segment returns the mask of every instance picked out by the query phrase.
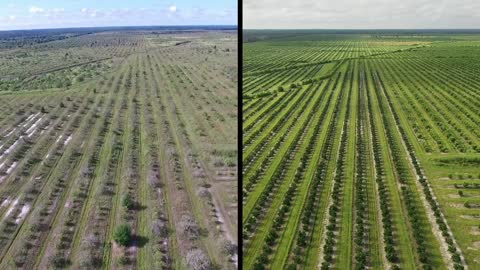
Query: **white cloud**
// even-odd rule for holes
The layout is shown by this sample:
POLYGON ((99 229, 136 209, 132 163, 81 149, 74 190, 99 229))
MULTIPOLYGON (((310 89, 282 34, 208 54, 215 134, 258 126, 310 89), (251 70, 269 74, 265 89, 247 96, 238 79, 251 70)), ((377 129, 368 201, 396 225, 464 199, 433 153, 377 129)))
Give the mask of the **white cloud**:
POLYGON ((56 8, 46 9, 35 6, 31 6, 29 9, 29 13, 36 15, 39 15, 49 17, 57 17, 62 15, 65 11, 65 9, 63 8, 56 8))
POLYGON ((33 6, 32 6, 29 8, 29 12, 33 14, 42 13, 45 11, 44 9, 39 7, 33 6))
POLYGON ((98 17, 103 16, 103 12, 99 10, 91 8, 83 8, 79 11, 81 11, 81 15, 91 17, 98 17))
POLYGON ((17 17, 13 15, 9 15, 11 16, 8 16, 8 18, 10 21, 14 21, 16 18, 17 17))
POLYGON ((217 21, 228 20, 230 24, 235 24, 237 17, 237 13, 236 9, 208 9, 197 7, 192 8, 194 9, 186 10, 182 9, 182 13, 180 17, 187 19, 202 20, 206 18, 217 21))
POLYGON ((206 9, 191 7, 193 8, 179 8, 173 1, 164 5, 160 5, 156 7, 150 7, 102 9, 97 9, 84 5, 73 9, 57 7, 48 7, 35 5, 23 7, 17 11, 13 10, 0 15, 0 30, 27 29, 70 27, 111 26, 140 25, 191 25, 200 24, 204 25, 213 24, 220 24, 224 25, 236 23, 236 11, 233 9, 206 9), (14 19, 8 15, 15 15, 14 19), (24 15, 20 15, 23 11, 24 15))
POLYGON ((348 29, 357 28, 471 28, 478 26, 478 21, 475 17, 480 9, 480 1, 476 0, 349 0, 310 0, 288 1, 266 0, 244 0, 243 22, 245 28, 285 28, 296 29, 300 28, 333 29, 344 28, 348 29))

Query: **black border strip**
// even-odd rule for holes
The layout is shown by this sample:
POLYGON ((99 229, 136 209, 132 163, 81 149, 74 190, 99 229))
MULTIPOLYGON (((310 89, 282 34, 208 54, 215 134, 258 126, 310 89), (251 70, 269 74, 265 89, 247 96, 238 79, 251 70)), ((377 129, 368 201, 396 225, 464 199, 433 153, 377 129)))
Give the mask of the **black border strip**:
POLYGON ((242 155, 243 144, 242 127, 243 113, 242 90, 242 84, 243 78, 242 74, 243 66, 243 15, 243 5, 242 0, 237 0, 237 23, 238 45, 237 52, 238 50, 238 57, 237 61, 238 65, 238 74, 237 78, 238 86, 237 94, 238 100, 238 111, 237 115, 238 129, 237 128, 238 134, 237 138, 238 144, 238 159, 237 163, 238 192, 237 200, 238 210, 238 219, 237 223, 238 227, 238 269, 243 269, 243 232, 242 220, 243 203, 242 205, 243 192, 242 187, 243 179, 242 170, 243 172, 242 155))

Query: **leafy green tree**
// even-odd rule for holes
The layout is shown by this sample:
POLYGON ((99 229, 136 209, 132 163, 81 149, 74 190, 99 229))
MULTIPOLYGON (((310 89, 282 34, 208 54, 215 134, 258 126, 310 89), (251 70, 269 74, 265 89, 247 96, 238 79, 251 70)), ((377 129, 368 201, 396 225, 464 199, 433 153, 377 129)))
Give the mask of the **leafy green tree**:
POLYGON ((117 227, 114 233, 114 238, 115 242, 119 244, 119 245, 126 246, 130 243, 132 236, 130 227, 126 224, 122 224, 117 227))
POLYGON ((129 210, 133 209, 134 205, 134 203, 129 194, 128 194, 124 195, 124 196, 122 200, 122 206, 128 209, 129 210))

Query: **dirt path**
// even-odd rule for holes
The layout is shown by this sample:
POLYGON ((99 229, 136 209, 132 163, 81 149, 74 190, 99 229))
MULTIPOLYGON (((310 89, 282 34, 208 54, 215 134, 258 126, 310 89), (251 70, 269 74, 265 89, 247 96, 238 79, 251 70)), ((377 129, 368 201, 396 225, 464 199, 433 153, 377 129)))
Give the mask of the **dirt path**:
MULTIPOLYGON (((419 195, 427 215, 428 220, 431 226, 432 231, 440 246, 442 257, 447 266, 451 269, 453 269, 453 262, 451 258, 450 253, 448 250, 448 246, 436 221, 435 215, 428 202, 426 198, 424 193, 423 188, 419 181, 420 177, 415 170, 414 165, 412 159, 410 155, 414 155, 413 153, 409 153, 408 149, 399 128, 399 124, 394 116, 393 118, 395 123, 396 130, 399 135, 399 137, 406 155, 411 172, 415 175, 415 184, 417 188, 419 195)), ((446 225, 448 233, 451 235, 455 246, 459 252, 463 266, 467 269, 469 269, 465 262, 464 257, 461 250, 458 245, 450 228, 442 212, 441 217, 446 225)), ((385 93, 385 90, 381 84, 382 83, 378 83, 382 94, 385 99, 390 113, 393 116, 393 109, 388 101, 389 100, 385 93)), ((428 189, 432 195, 433 200, 439 205, 430 184, 424 175, 427 182, 428 189)), ((375 75, 378 81, 378 75, 375 71, 375 75)))

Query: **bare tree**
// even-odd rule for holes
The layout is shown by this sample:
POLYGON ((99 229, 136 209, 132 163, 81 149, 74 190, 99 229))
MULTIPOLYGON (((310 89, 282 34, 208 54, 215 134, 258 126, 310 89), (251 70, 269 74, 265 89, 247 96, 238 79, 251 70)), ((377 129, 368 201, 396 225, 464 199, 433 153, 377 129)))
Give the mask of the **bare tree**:
POLYGON ((201 250, 197 248, 188 252, 186 258, 189 269, 196 270, 207 270, 212 269, 211 263, 205 253, 201 250))
POLYGON ((197 224, 194 219, 190 216, 186 215, 183 215, 179 224, 179 226, 182 232, 191 239, 197 239, 199 235, 199 228, 197 224))
POLYGON ((154 235, 158 236, 159 237, 166 237, 168 233, 168 230, 166 225, 165 222, 159 219, 153 221, 151 228, 154 235))

